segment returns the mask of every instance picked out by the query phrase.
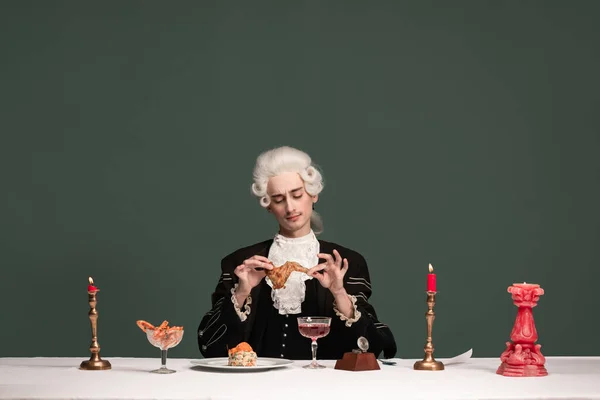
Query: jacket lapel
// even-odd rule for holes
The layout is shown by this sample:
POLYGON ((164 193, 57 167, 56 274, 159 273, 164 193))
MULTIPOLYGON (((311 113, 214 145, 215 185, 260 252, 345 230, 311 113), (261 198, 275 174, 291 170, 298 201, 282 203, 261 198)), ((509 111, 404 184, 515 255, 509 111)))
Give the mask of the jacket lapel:
MULTIPOLYGON (((321 314, 326 316, 328 311, 333 309, 333 297, 330 292, 330 291, 324 288, 317 281, 317 299, 319 307, 321 314)), ((324 242, 319 239, 320 249, 321 253, 333 254, 333 248, 328 242, 324 242)), ((319 264, 326 261, 323 259, 319 258, 319 264)))
MULTIPOLYGON (((248 341, 251 331, 259 332, 255 345, 257 346, 257 350, 262 351, 258 348, 262 342, 262 338, 264 334, 269 311, 268 307, 260 310, 259 304, 265 300, 261 297, 266 295, 270 301, 270 288, 264 279, 263 279, 260 284, 255 287, 252 291, 252 298, 255 303, 253 308, 253 312, 250 313, 251 319, 250 323, 247 326, 246 336, 248 341)), ((249 256, 258 255, 267 257, 273 241, 272 239, 263 243, 262 246, 249 256)))
MULTIPOLYGON (((263 243, 263 244, 255 253, 255 254, 250 255, 258 255, 262 256, 267 257, 271 246, 273 242, 273 240, 272 239, 263 243)), ((262 280, 260 284, 255 287, 252 291, 252 298, 257 300, 258 301, 260 298, 261 293, 263 288, 263 284, 266 284, 265 280, 262 280)))

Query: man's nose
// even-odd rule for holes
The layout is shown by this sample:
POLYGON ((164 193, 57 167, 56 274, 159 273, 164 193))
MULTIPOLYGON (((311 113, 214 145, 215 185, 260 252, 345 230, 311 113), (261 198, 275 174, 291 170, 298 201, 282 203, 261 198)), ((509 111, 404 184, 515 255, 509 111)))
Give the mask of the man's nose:
POLYGON ((287 214, 292 214, 295 210, 295 203, 293 201, 290 201, 286 202, 286 210, 287 214))

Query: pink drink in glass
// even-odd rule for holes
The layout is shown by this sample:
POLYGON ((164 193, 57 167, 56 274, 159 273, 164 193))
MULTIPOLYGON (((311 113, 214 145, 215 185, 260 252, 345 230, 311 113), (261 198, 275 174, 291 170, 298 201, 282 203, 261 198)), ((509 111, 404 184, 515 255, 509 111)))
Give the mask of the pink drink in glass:
POLYGON ((299 333, 303 336, 311 339, 312 362, 303 367, 309 369, 318 369, 325 368, 325 366, 318 364, 316 360, 317 344, 317 339, 321 338, 328 335, 330 331, 331 317, 297 317, 299 333))
POLYGON ((302 336, 315 340, 323 337, 328 335, 330 328, 329 324, 323 323, 303 323, 298 325, 299 331, 302 336))

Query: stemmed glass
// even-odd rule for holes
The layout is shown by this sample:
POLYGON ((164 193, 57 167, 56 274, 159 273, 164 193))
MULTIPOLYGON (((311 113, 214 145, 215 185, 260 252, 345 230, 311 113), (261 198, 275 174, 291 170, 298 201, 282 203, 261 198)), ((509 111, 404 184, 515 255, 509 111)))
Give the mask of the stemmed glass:
POLYGON ((168 349, 172 348, 178 345, 181 341, 184 333, 183 329, 161 329, 157 328, 155 329, 147 329, 146 332, 148 341, 154 346, 159 348, 161 351, 161 367, 158 369, 150 371, 151 373, 166 374, 174 373, 177 371, 166 368, 167 354, 168 349))
POLYGON ((311 363, 304 366, 302 368, 313 369, 327 368, 325 366, 318 364, 316 359, 317 347, 317 339, 327 336, 329 334, 331 319, 330 317, 298 317, 298 328, 301 335, 311 339, 312 359, 311 363))

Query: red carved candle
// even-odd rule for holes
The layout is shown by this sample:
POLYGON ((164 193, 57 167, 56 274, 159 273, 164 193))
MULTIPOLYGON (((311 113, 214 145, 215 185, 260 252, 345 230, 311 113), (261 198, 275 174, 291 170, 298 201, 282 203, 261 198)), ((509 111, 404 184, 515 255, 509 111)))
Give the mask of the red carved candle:
POLYGON ((433 273, 433 268, 431 264, 429 264, 429 272, 427 282, 427 291, 430 292, 435 292, 437 291, 436 286, 436 274, 433 273))
POLYGON ((540 296, 544 294, 544 290, 537 284, 519 284, 515 283, 506 290, 511 293, 513 302, 518 308, 517 316, 511 334, 511 338, 512 342, 506 342, 506 349, 501 355, 501 364, 497 371, 497 374, 512 377, 546 376, 548 373, 545 367, 545 357, 541 352, 541 345, 537 343, 538 336, 534 321, 532 310, 537 304, 540 296))

